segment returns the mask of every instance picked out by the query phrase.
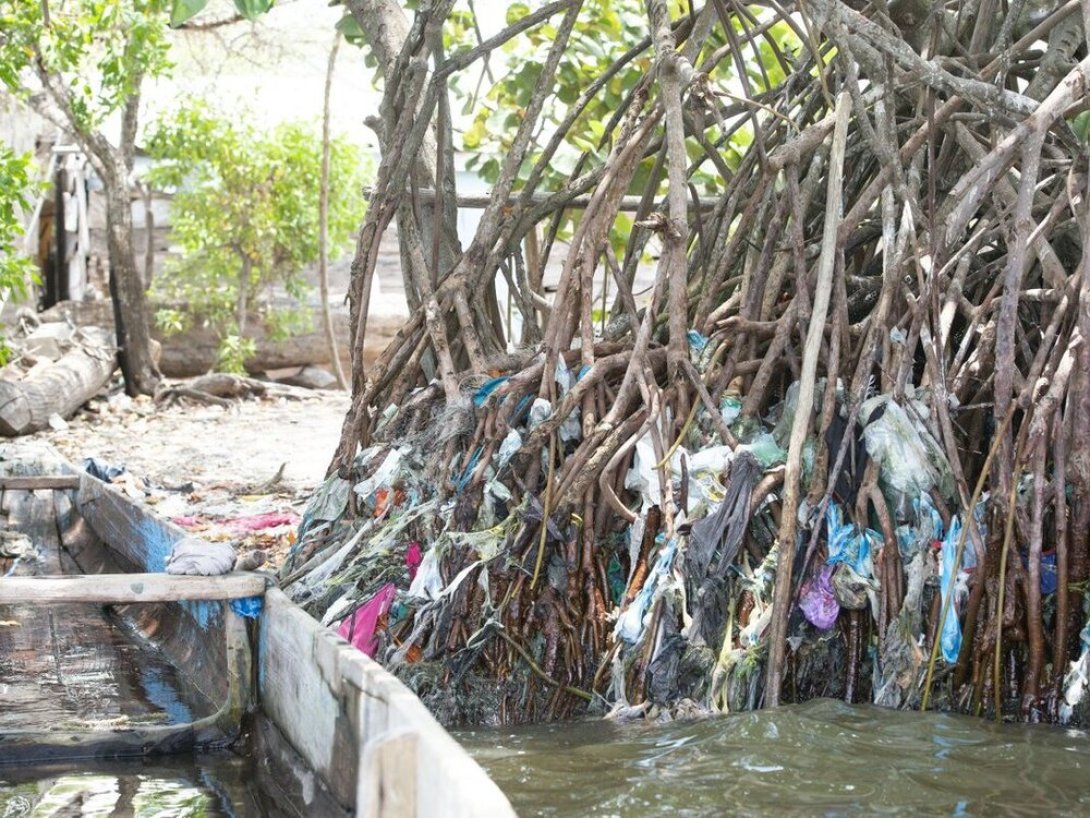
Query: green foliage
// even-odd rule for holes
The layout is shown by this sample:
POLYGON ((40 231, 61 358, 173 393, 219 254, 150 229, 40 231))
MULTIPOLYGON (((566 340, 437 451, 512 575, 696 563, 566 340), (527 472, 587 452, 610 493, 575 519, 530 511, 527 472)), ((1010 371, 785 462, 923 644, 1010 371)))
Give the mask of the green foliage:
MULTIPOLYGON (((241 111, 227 117, 198 104, 188 104, 173 115, 159 119, 149 130, 145 147, 158 162, 148 175, 148 182, 157 189, 174 191, 172 206, 172 238, 181 250, 181 258, 170 261, 154 286, 161 301, 187 303, 189 312, 216 329, 222 340, 221 365, 237 369, 252 350, 252 341, 240 337, 239 308, 242 303, 257 308, 271 333, 283 335, 309 328, 312 318, 297 307, 275 309, 267 298, 260 304, 257 299, 277 289, 298 303, 308 290, 301 272, 318 258, 318 213, 321 143, 315 129, 295 122, 267 130, 251 124, 252 117, 241 111)), ((364 209, 361 194, 367 164, 356 146, 344 138, 332 140, 329 203, 329 254, 332 259, 348 248, 351 233, 361 223, 364 209)), ((185 330, 185 319, 175 312, 161 311, 156 319, 163 329, 185 330)))
MULTIPOLYGON (((209 0, 173 0, 170 4, 170 22, 172 26, 180 26, 201 12, 208 4, 209 0)), ((239 13, 248 20, 253 20, 268 11, 273 6, 273 0, 234 0, 234 4, 239 13)))
POLYGON ((245 370, 245 361, 256 353, 256 344, 252 338, 245 338, 231 332, 222 338, 217 354, 217 368, 221 371, 238 374, 243 374, 245 370))
POLYGON ((0 4, 0 81, 13 93, 25 97, 31 92, 25 77, 37 63, 50 76, 72 114, 75 126, 87 135, 97 130, 106 118, 123 107, 137 90, 143 77, 161 75, 170 68, 165 18, 166 0, 96 0, 89 2, 50 3, 48 26, 43 17, 44 4, 33 0, 9 0, 0 4))
MULTIPOLYGON (((500 169, 497 158, 509 149, 557 31, 552 19, 525 32, 506 45, 506 69, 481 99, 475 97, 476 77, 468 77, 474 93, 455 87, 465 101, 464 113, 473 115, 463 135, 463 148, 480 153, 476 169, 491 184, 500 169)), ((588 0, 556 73, 553 97, 545 107, 544 132, 550 131, 564 121, 584 90, 630 49, 647 35, 646 17, 638 0, 588 0)), ((576 167, 582 156, 593 167, 606 159, 606 124, 650 66, 649 51, 630 63, 604 86, 575 122, 552 161, 544 181, 546 189, 557 189, 576 167)), ((445 30, 450 51, 455 52, 465 45, 472 33, 472 22, 455 17, 445 30)), ((531 12, 530 5, 516 1, 507 7, 507 21, 510 25, 531 12)), ((531 163, 539 153, 529 156, 531 163)))
POLYGON ((32 207, 31 194, 34 188, 31 171, 31 154, 16 155, 10 148, 0 144, 0 297, 12 296, 18 299, 26 298, 26 280, 35 278, 35 269, 32 261, 21 253, 16 246, 24 231, 19 212, 28 213, 32 207))
POLYGON ((1081 144, 1086 145, 1090 136, 1090 111, 1083 111, 1071 119, 1069 123, 1076 137, 1081 144))

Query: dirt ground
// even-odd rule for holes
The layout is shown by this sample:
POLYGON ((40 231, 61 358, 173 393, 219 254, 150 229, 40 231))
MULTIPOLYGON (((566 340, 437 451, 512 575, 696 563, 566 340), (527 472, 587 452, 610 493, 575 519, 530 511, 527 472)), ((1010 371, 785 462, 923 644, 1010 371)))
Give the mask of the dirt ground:
POLYGON ((270 552, 271 562, 277 563, 294 539, 294 528, 312 491, 321 482, 336 445, 349 400, 343 392, 312 391, 299 398, 247 399, 226 408, 211 406, 178 406, 160 409, 146 399, 133 400, 121 393, 95 399, 68 422, 66 428, 41 432, 33 437, 49 442, 77 466, 90 456, 105 464, 125 467, 125 473, 113 480, 131 497, 155 507, 156 511, 203 538, 234 541, 240 553, 260 547, 270 552))

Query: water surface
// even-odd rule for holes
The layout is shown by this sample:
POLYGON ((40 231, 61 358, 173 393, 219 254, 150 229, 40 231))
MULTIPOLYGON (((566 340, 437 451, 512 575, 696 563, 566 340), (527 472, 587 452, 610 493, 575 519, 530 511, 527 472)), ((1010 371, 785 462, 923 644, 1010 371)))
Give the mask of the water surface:
POLYGON ((182 818, 267 818, 271 816, 298 816, 257 786, 253 761, 226 752, 129 761, 80 761, 20 768, 0 767, 0 818, 182 818))
POLYGON ((1090 733, 1053 727, 1000 725, 959 715, 909 713, 821 700, 803 705, 692 722, 656 724, 596 721, 461 732, 457 737, 504 790, 521 816, 675 816, 995 815, 1090 815, 1090 733))

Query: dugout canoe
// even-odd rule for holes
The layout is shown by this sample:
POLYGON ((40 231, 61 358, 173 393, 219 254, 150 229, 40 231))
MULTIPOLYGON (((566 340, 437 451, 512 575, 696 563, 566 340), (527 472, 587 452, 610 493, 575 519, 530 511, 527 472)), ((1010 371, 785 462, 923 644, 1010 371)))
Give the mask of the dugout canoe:
POLYGON ((249 753, 259 782, 286 814, 313 816, 514 816, 506 797, 409 690, 390 674, 292 603, 266 574, 237 572, 218 577, 176 577, 163 573, 173 542, 187 534, 106 484, 69 465, 48 447, 21 442, 0 447, 0 686, 5 706, 0 711, 0 770, 69 763, 72 759, 115 759, 158 756, 226 746, 249 753))

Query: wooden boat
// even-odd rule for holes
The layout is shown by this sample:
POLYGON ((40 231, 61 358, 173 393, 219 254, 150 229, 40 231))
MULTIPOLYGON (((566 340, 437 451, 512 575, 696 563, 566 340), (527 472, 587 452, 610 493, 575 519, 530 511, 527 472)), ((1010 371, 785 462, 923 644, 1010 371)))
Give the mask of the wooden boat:
POLYGON ((233 573, 217 577, 172 576, 162 573, 174 542, 186 533, 87 474, 73 469, 49 449, 24 442, 0 448, 0 509, 8 521, 0 536, 0 726, 0 765, 59 764, 67 759, 144 757, 246 743, 261 786, 270 789, 283 814, 389 816, 507 816, 515 814, 499 789, 400 681, 298 608, 262 573, 233 573), (259 606, 254 619, 240 614, 259 606))

